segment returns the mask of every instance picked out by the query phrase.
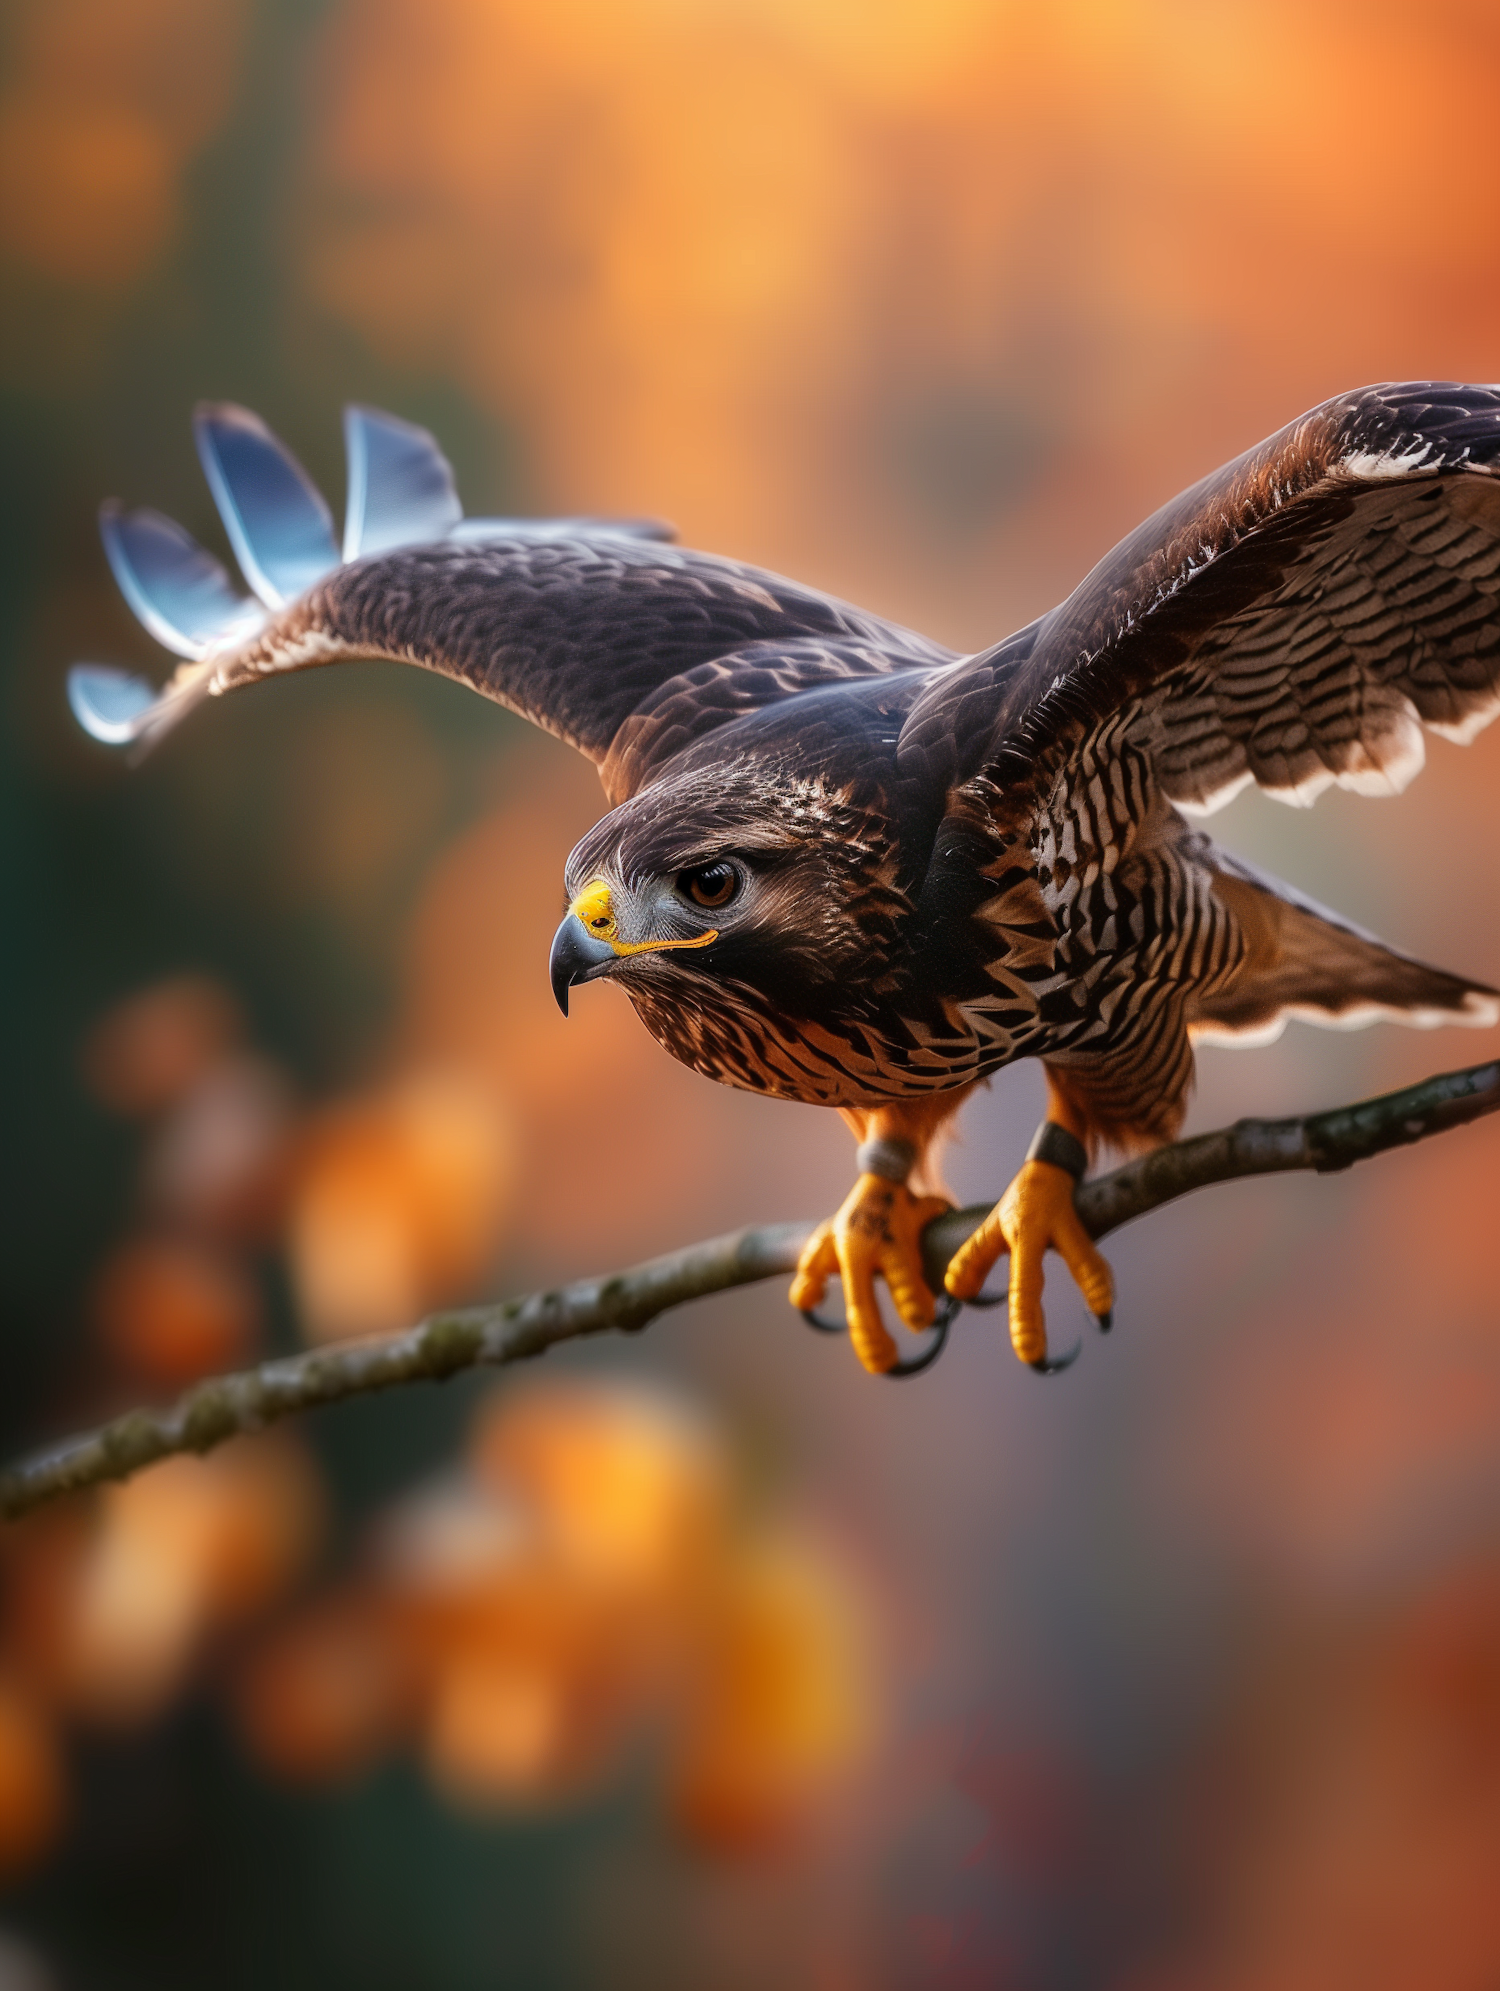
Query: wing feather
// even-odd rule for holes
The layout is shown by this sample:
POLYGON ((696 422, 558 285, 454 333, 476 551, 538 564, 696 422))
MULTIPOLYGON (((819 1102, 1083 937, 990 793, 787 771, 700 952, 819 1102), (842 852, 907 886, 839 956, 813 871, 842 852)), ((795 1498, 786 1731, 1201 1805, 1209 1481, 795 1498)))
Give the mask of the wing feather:
POLYGON ((377 410, 352 404, 343 411, 348 478, 343 548, 344 562, 407 544, 442 537, 462 520, 462 510, 450 465, 430 434, 424 429, 377 410))
POLYGON ((188 659, 159 695, 139 679, 92 664, 75 672, 70 689, 76 716, 99 740, 151 744, 205 698, 287 672, 348 659, 392 657, 463 682, 572 744, 598 763, 612 800, 634 792, 670 757, 718 726, 818 685, 951 663, 952 653, 888 622, 773 574, 670 544, 671 529, 651 520, 461 520, 449 466, 426 431, 364 408, 349 411, 350 492, 341 565, 326 504, 289 451, 248 411, 216 403, 197 412, 199 450, 240 566, 271 614, 237 597, 220 565, 169 519, 106 508, 105 542, 125 597, 154 636, 188 659))
POLYGON ((132 611, 155 639, 177 654, 194 659, 202 657, 213 641, 248 633, 265 619, 259 604, 238 593, 223 566, 172 519, 147 508, 127 512, 111 501, 100 509, 100 533, 114 578, 132 611))
POLYGON ((1122 738, 1147 749, 1166 797, 1184 808, 1211 811, 1250 781, 1281 799, 1303 804, 1333 782, 1370 794, 1401 789, 1423 764, 1422 727, 1469 739, 1500 707, 1500 388, 1416 383, 1365 389, 1325 404, 1174 501, 1108 555, 1061 606, 1023 635, 943 674, 912 710, 901 752, 941 756, 952 783, 981 773, 1017 798, 1043 791, 1057 770, 1103 722, 1124 715, 1122 738))
POLYGON ((252 412, 228 403, 203 403, 195 412, 194 425, 201 463, 240 567, 252 589, 272 610, 282 606, 340 563, 328 505, 296 459, 252 412))

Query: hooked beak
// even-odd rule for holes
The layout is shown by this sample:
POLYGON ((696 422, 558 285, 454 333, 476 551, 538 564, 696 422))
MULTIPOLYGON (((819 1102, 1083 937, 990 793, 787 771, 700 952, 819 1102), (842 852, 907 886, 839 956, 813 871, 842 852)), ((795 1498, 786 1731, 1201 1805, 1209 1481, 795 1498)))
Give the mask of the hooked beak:
POLYGON ((569 1013, 569 987, 597 977, 618 957, 609 941, 590 934, 574 911, 570 910, 558 928, 550 951, 549 966, 552 990, 564 1017, 569 1013))
POLYGON ((568 989, 575 984, 596 978, 618 959, 643 954, 705 947, 720 937, 716 929, 688 937, 626 941, 619 938, 610 887, 604 879, 595 878, 575 897, 555 936, 549 959, 553 992, 565 1017, 568 1012, 568 989))

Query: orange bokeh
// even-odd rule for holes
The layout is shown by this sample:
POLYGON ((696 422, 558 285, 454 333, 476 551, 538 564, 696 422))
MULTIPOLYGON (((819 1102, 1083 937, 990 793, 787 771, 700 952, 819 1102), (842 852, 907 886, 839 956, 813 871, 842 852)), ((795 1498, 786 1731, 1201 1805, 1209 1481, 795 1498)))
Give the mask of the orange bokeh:
POLYGON ((722 1552, 729 1464, 720 1435, 671 1397, 644 1387, 560 1380, 498 1393, 477 1417, 467 1474, 409 1497, 389 1516, 380 1534, 376 1574, 390 1624, 425 1681, 418 1724, 422 1756, 436 1785, 467 1806, 555 1805, 600 1786, 628 1740, 680 1673, 702 1591, 722 1552))
POLYGON ((231 1698, 244 1745, 272 1774, 300 1784, 346 1781, 394 1746, 414 1746, 435 1788, 465 1810, 551 1810, 596 1795, 644 1733, 669 1732, 671 1816, 688 1839, 719 1850, 741 1851, 788 1839, 866 1763, 876 1738, 880 1666, 861 1591, 845 1560, 801 1524, 748 1518, 735 1496, 736 1464, 720 1430, 674 1395, 639 1384, 562 1378, 496 1392, 475 1419, 467 1470, 413 1491, 382 1517, 368 1558, 351 1578, 262 1638, 236 1673, 231 1698))
POLYGON ((301 1569, 316 1544, 323 1517, 320 1486, 305 1451, 285 1436, 245 1439, 203 1460, 176 1457, 102 1494, 95 1537, 78 1566, 60 1666, 68 1702, 92 1721, 126 1728, 154 1717, 182 1686, 207 1634, 266 1608, 301 1569))
POLYGON ((655 1704, 664 1646, 669 1650, 673 1626, 655 1619, 649 1599, 622 1600, 539 1558, 526 1558, 494 1580, 439 1642, 428 1635, 430 1670, 421 1730, 421 1754, 431 1778, 446 1795, 469 1807, 551 1807, 598 1789, 615 1764, 643 1709, 655 1704))
POLYGON ((150 1115, 174 1104, 215 1065, 234 1050, 243 1031, 236 1000, 222 984, 204 975, 185 975, 158 982, 113 1006, 87 1034, 80 1063, 85 1082, 94 1096, 113 1111, 133 1115, 150 1115))
POLYGON ((67 1806, 66 1786, 59 1745, 48 1719, 34 1700, 11 1680, 0 1675, 0 1879, 10 1881, 49 1851, 62 1827, 67 1806))
POLYGON ((243 1367, 253 1350, 260 1318, 260 1301, 254 1283, 232 1258, 184 1239, 144 1236, 122 1245, 106 1262, 95 1283, 94 1315, 101 1343, 116 1360, 148 1382, 177 1388, 214 1372, 243 1367))
POLYGON ((543 1553, 605 1590, 620 1587, 666 1596, 699 1579, 727 1524, 729 1468, 722 1441, 709 1423, 659 1391, 615 1382, 592 1390, 578 1382, 560 1382, 496 1396, 477 1422, 469 1451, 476 1480, 534 1515, 543 1553))
POLYGON ((1204 1738, 1192 1800, 1203 1829, 1192 1852, 1201 1891, 1193 1928, 1177 1932, 1182 1961, 1159 1981, 1211 1991, 1266 1991, 1357 1982, 1373 1991, 1403 1991, 1414 1985, 1479 1986, 1492 1981, 1500 1954, 1494 1879, 1500 1848, 1500 1574, 1491 1555, 1346 1617, 1335 1630, 1305 1622, 1257 1642, 1254 1674, 1218 1731, 1204 1738))
POLYGON ((256 1648, 236 1676, 232 1695, 240 1731, 253 1758, 280 1781, 312 1785, 345 1782, 358 1774, 401 1738, 409 1723, 414 1679, 402 1645, 378 1599, 355 1587, 324 1599, 289 1622, 256 1648))
POLYGON ((785 1529, 753 1540, 721 1565, 703 1627, 703 1650, 687 1688, 685 1716, 672 1771, 671 1803, 680 1828, 698 1843, 726 1852, 778 1843, 799 1826, 810 1807, 839 1785, 875 1745, 878 1723, 872 1631, 841 1561, 810 1537, 785 1529))
POLYGON ((0 103, 0 247, 52 280, 106 290, 124 287, 158 261, 169 248, 178 222, 179 175, 222 118, 232 89, 247 10, 242 0, 135 0, 126 8, 108 0, 27 0, 13 11, 10 79, 0 103))
POLYGON ((497 1251, 515 1164, 514 1141, 503 1104, 481 1081, 457 1071, 429 1071, 411 1074, 381 1092, 325 1109, 308 1124, 293 1197, 289 1243, 304 1328, 315 1340, 394 1330, 410 1325, 435 1303, 465 1296, 497 1251))

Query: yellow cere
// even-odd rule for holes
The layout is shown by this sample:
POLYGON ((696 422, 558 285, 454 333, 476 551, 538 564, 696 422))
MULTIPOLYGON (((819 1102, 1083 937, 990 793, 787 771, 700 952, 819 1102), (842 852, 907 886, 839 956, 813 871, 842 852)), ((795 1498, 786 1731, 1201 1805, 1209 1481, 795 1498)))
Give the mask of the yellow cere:
POLYGON ((692 938, 652 940, 633 943, 618 939, 610 887, 603 879, 594 879, 576 896, 569 909, 593 938, 606 941, 617 956, 626 956, 648 952, 705 946, 718 938, 718 930, 711 930, 692 938))

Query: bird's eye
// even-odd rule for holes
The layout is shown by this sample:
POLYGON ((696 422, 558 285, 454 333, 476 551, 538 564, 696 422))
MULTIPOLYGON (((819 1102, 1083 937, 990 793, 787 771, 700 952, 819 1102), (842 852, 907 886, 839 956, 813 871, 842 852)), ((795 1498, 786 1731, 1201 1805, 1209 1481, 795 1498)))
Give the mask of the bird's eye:
POLYGON ((735 866, 722 862, 715 862, 685 870, 679 874, 677 882, 679 891, 694 904, 707 909, 719 909, 730 903, 738 894, 741 884, 740 874, 735 866))

